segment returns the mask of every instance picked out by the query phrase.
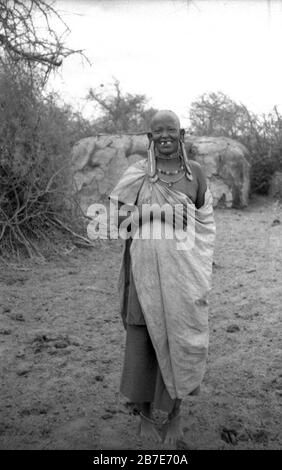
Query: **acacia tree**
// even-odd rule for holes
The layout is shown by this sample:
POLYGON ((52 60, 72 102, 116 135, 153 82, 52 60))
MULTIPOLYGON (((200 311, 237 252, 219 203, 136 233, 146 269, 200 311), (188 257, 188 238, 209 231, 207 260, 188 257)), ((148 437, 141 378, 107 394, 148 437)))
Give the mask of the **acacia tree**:
POLYGON ((274 171, 281 168, 282 164, 282 117, 278 112, 277 108, 267 115, 258 116, 248 110, 246 106, 241 103, 237 103, 222 92, 216 93, 208 93, 204 94, 191 104, 190 111, 190 133, 201 136, 226 136, 237 140, 244 144, 248 149, 250 153, 250 162, 252 166, 251 181, 252 191, 257 192, 267 193, 271 177, 274 171))
POLYGON ((45 0, 0 0, 0 59, 2 63, 7 63, 7 58, 11 60, 13 65, 25 63, 31 68, 35 66, 43 68, 45 72, 50 72, 51 69, 58 67, 62 64, 63 59, 76 52, 83 52, 81 51, 75 51, 66 47, 64 41, 69 29, 55 9, 52 3, 45 0), (60 33, 56 32, 60 29, 60 33))
POLYGON ((151 107, 146 109, 148 100, 144 94, 132 94, 122 92, 119 80, 115 79, 111 85, 106 86, 102 85, 95 89, 90 88, 87 98, 100 112, 100 117, 94 121, 94 125, 96 132, 115 133, 124 133, 145 132, 148 128, 149 123, 156 110, 151 107))
POLYGON ((190 113, 191 131, 198 135, 226 136, 232 138, 236 138, 249 132, 254 128, 257 121, 256 116, 250 113, 250 111, 242 104, 238 104, 222 92, 213 93, 206 93, 202 95, 195 101, 191 104, 190 113))

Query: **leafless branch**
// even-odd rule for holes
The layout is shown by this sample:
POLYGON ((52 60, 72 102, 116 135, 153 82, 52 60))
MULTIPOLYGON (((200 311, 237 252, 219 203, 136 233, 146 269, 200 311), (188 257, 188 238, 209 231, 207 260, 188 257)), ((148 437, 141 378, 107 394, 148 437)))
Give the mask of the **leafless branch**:
POLYGON ((77 53, 83 54, 83 50, 75 50, 67 48, 64 44, 64 36, 69 33, 69 29, 51 2, 44 0, 0 0, 0 52, 2 49, 2 57, 7 56, 11 58, 15 61, 24 61, 30 65, 35 64, 39 64, 43 67, 48 70, 59 67, 64 59, 72 54, 77 53), (63 29, 62 33, 57 32, 61 29, 63 29))

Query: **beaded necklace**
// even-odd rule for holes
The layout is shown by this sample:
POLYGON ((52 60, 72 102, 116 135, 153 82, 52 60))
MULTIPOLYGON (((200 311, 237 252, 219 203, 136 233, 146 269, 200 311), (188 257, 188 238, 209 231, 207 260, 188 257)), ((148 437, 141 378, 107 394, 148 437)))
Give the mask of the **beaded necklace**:
POLYGON ((158 168, 157 169, 158 172, 163 174, 170 175, 175 175, 179 173, 184 170, 184 166, 181 164, 180 168, 176 170, 172 171, 169 171, 158 168))
POLYGON ((180 166, 177 170, 170 171, 168 170, 164 170, 160 168, 157 168, 158 175, 158 179, 169 186, 170 187, 174 184, 178 182, 184 177, 185 173, 185 168, 183 164, 182 160, 179 155, 179 154, 176 155, 171 158, 179 158, 180 160, 181 165, 180 166), (170 181, 164 180, 166 179, 161 178, 161 174, 168 175, 168 176, 177 175, 181 175, 177 177, 177 178, 170 181))
POLYGON ((163 179, 159 176, 158 175, 158 179, 164 183, 165 183, 170 187, 174 184, 181 180, 185 175, 185 172, 183 172, 178 178, 172 181, 167 181, 163 179))

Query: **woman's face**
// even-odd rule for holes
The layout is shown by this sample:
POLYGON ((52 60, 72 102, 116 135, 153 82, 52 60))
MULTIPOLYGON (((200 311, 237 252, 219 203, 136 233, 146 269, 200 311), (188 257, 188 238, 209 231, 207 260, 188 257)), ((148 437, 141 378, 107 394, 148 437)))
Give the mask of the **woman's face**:
POLYGON ((152 122, 151 127, 151 137, 154 143, 156 151, 160 154, 167 155, 173 154, 177 151, 179 147, 180 135, 180 129, 179 122, 171 115, 167 114, 159 117, 155 117, 152 122))

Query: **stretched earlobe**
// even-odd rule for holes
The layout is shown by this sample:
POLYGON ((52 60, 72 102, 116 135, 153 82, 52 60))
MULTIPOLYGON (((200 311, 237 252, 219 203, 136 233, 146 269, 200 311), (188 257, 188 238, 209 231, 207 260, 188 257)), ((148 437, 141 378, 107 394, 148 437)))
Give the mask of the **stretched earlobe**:
POLYGON ((147 153, 148 155, 148 175, 151 182, 155 182, 158 178, 158 177, 156 174, 156 161, 154 149, 154 144, 152 140, 151 139, 147 153))
MULTIPOLYGON (((188 157, 186 151, 184 141, 180 140, 180 144, 181 148, 182 156, 186 170, 186 176, 188 180, 192 181, 193 179, 193 177, 189 163, 188 157)), ((184 138, 184 133, 183 136, 184 138)))

